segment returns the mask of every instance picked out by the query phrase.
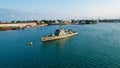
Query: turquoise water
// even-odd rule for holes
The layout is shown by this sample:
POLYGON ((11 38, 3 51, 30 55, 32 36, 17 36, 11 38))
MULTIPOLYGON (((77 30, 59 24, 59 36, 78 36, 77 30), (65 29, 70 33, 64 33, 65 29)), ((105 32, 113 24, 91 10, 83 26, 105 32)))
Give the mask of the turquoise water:
POLYGON ((7 31, 1 31, 0 34, 0 68, 49 68, 47 67, 52 68, 119 68, 120 66, 120 24, 115 24, 109 23, 111 24, 103 23, 98 23, 100 24, 88 25, 66 25, 62 27, 65 28, 70 28, 76 31, 78 31, 79 34, 75 36, 59 40, 48 42, 43 43, 40 37, 54 32, 57 27, 58 29, 58 26, 49 26, 45 27, 33 28, 23 30, 7 31), (33 43, 32 47, 31 45, 30 47, 29 43, 31 40, 33 43))

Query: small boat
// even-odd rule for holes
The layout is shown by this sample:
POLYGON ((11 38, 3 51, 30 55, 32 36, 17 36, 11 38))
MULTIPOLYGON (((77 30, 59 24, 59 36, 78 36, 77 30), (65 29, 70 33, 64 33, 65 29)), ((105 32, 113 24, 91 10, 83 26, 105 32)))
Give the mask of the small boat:
POLYGON ((44 42, 45 41, 49 41, 56 40, 68 37, 73 36, 78 34, 79 33, 70 29, 69 30, 65 30, 60 28, 61 29, 56 29, 55 33, 51 34, 52 35, 42 37, 42 41, 44 42))

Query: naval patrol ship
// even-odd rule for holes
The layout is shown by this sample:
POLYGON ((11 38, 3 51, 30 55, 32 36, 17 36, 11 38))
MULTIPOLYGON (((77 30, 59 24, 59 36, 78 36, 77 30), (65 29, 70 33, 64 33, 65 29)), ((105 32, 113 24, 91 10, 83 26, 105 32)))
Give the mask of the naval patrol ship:
POLYGON ((55 33, 52 34, 47 36, 42 37, 42 41, 49 41, 61 39, 68 37, 73 36, 78 34, 79 33, 70 29, 69 30, 65 30, 61 28, 57 29, 56 29, 55 33))

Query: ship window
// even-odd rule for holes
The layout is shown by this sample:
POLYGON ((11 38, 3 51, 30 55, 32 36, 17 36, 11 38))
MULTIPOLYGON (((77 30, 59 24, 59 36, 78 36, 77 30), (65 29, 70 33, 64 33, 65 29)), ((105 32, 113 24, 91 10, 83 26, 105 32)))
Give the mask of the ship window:
POLYGON ((59 35, 60 31, 58 28, 55 32, 55 35, 59 35))

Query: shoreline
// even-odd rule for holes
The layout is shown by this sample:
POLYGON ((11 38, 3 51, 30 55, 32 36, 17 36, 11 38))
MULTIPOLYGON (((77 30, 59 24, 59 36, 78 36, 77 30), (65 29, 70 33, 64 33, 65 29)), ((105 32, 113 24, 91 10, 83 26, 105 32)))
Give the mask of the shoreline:
POLYGON ((0 25, 0 31, 15 30, 18 30, 28 28, 36 28, 42 26, 48 26, 48 24, 40 24, 40 25, 36 23, 3 23, 1 24, 0 25))

